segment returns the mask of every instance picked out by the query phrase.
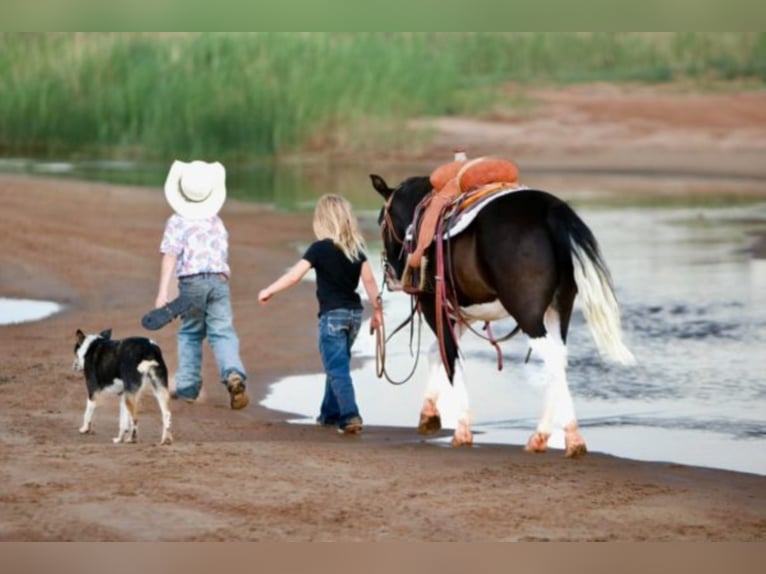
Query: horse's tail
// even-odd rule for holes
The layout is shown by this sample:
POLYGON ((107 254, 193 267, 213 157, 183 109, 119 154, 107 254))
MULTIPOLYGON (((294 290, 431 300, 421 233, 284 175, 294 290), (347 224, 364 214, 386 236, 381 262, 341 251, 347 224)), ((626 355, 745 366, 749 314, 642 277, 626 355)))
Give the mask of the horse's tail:
POLYGON ((571 260, 575 282, 580 296, 585 318, 600 353, 619 363, 627 365, 636 363, 632 353, 623 342, 619 306, 616 298, 610 273, 601 253, 595 237, 592 232, 577 214, 565 203, 561 203, 552 209, 549 221, 560 253, 566 253, 571 260))

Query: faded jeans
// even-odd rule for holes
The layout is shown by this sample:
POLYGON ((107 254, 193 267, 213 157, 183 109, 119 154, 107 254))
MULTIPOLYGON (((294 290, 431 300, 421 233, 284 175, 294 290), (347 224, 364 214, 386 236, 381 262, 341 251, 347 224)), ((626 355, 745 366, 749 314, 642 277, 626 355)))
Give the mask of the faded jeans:
POLYGON ((318 420, 321 424, 336 425, 342 429, 352 417, 360 417, 350 372, 351 349, 361 326, 362 310, 341 308, 331 310, 322 314, 319 319, 318 336, 319 350, 326 375, 324 396, 318 420))
POLYGON ((198 397, 202 384, 201 370, 202 364, 202 343, 206 337, 214 353, 219 372, 219 380, 225 384, 227 377, 234 371, 245 379, 246 375, 239 353, 239 340, 233 325, 233 314, 230 301, 230 290, 228 280, 222 274, 202 274, 179 278, 179 294, 189 298, 194 306, 182 316, 182 323, 177 335, 178 347, 178 369, 175 377, 176 383, 176 393, 179 397, 194 399, 198 397))

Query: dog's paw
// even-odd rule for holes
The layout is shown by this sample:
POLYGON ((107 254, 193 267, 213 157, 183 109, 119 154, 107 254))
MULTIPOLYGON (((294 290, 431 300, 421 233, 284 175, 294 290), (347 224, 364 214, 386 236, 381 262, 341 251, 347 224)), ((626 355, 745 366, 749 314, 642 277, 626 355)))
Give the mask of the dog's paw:
POLYGON ((161 440, 160 445, 165 446, 170 445, 173 443, 173 439, 172 435, 168 432, 163 435, 163 436, 161 440))
POLYGON ((93 429, 92 426, 88 425, 87 426, 83 426, 78 429, 79 434, 95 434, 93 429))

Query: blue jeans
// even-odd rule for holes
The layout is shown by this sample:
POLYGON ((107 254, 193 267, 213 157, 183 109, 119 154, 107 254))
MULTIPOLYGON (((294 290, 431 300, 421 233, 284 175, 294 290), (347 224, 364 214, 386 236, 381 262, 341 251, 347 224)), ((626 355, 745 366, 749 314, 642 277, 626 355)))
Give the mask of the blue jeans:
POLYGON ((324 395, 318 420, 322 424, 333 424, 342 429, 351 418, 360 416, 356 402, 354 389, 350 373, 351 349, 361 326, 362 310, 341 308, 323 313, 319 318, 318 335, 319 350, 326 375, 324 395))
POLYGON ((179 278, 179 294, 189 298, 194 306, 182 316, 182 323, 177 335, 178 347, 178 369, 176 375, 176 393, 179 397, 194 399, 198 396, 202 385, 201 369, 202 363, 202 343, 206 337, 214 353, 219 372, 219 378, 225 384, 227 377, 233 372, 240 374, 244 380, 246 375, 239 353, 239 340, 233 325, 233 315, 230 300, 230 290, 228 280, 220 274, 204 274, 179 278))

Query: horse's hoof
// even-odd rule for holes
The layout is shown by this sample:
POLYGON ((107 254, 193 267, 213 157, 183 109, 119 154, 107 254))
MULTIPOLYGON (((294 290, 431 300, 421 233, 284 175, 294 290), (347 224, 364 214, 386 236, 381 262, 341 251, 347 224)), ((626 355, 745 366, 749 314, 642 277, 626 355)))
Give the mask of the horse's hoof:
POLYGON ((453 437, 451 443, 452 447, 471 447, 473 446, 473 442, 472 438, 468 440, 464 439, 460 439, 456 437, 453 437))
POLYGON ((584 440, 575 421, 565 427, 565 456, 569 458, 578 458, 583 456, 588 452, 584 440))
POLYGON ((587 454, 587 449, 585 443, 578 443, 580 444, 570 445, 566 446, 565 456, 568 458, 579 458, 587 454))
POLYGON ((525 452, 536 453, 543 453, 547 451, 547 442, 551 434, 536 432, 530 438, 527 444, 524 448, 525 452))
POLYGON ((417 430, 418 433, 422 435, 428 435, 433 434, 439 431, 442 427, 441 423, 441 419, 439 415, 433 416, 421 417, 417 430))

